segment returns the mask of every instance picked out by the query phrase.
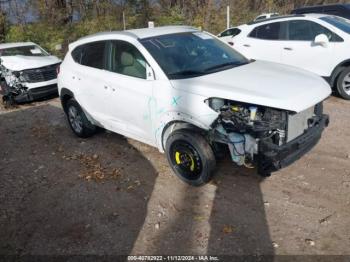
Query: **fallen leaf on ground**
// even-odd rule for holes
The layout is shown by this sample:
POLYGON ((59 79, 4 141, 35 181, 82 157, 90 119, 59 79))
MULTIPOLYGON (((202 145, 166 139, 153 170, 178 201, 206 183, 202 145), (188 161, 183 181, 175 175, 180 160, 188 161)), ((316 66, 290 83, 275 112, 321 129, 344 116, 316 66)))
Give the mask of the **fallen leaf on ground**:
POLYGON ((223 233, 228 234, 229 234, 233 233, 234 229, 233 227, 229 225, 225 225, 223 229, 223 233))
POLYGON ((315 246, 315 241, 314 241, 311 239, 305 239, 305 243, 311 246, 315 246))

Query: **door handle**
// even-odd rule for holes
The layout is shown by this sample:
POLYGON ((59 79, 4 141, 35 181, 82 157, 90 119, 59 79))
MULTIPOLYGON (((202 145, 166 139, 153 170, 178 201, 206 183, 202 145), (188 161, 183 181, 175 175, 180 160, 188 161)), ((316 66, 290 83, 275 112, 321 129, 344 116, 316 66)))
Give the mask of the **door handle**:
POLYGON ((291 51, 293 50, 293 48, 287 47, 285 47, 284 50, 291 51))
POLYGON ((248 44, 245 44, 242 46, 247 47, 252 47, 248 44))

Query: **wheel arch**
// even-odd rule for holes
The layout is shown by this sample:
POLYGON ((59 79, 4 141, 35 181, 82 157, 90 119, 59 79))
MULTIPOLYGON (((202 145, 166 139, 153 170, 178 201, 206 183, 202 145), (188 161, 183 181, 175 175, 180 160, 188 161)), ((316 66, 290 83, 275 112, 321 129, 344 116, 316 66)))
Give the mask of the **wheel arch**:
POLYGON ((335 87, 338 76, 340 75, 344 68, 350 67, 350 59, 347 59, 337 65, 333 71, 331 75, 330 82, 331 87, 333 88, 335 87))
POLYGON ((170 134, 177 130, 184 129, 188 130, 192 130, 195 132, 203 132, 207 131, 205 129, 198 126, 193 123, 188 122, 183 120, 175 120, 168 122, 164 127, 161 134, 160 145, 159 144, 161 152, 164 152, 165 150, 167 138, 168 138, 170 134))
POLYGON ((67 101, 71 99, 72 98, 74 98, 74 96, 73 92, 66 88, 62 88, 60 94, 60 98, 62 106, 65 112, 66 110, 66 105, 67 101))

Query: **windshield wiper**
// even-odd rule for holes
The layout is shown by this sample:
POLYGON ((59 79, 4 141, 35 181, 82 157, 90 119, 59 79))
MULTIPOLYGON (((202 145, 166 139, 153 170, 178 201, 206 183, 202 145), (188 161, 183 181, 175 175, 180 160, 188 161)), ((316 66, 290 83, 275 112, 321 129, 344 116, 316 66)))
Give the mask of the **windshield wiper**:
POLYGON ((246 64, 245 62, 229 62, 225 63, 213 66, 205 69, 204 71, 206 72, 215 71, 220 69, 232 67, 239 66, 246 64))
POLYGON ((173 73, 168 74, 169 77, 174 78, 189 77, 193 76, 197 76, 205 74, 206 73, 202 71, 190 70, 184 70, 182 71, 181 71, 173 73))

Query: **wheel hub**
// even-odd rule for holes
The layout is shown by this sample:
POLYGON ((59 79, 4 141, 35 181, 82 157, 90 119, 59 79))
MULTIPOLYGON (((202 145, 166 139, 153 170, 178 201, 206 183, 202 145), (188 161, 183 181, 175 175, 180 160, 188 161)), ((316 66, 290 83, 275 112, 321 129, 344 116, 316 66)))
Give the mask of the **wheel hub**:
POLYGON ((174 166, 183 177, 190 180, 194 180, 198 178, 202 171, 202 163, 199 155, 195 148, 192 145, 185 141, 176 141, 171 149, 172 161, 174 166))
POLYGON ((83 124, 81 116, 78 111, 76 107, 72 106, 70 106, 68 110, 68 114, 69 120, 71 124, 71 125, 75 132, 80 133, 81 133, 83 128, 83 124))

